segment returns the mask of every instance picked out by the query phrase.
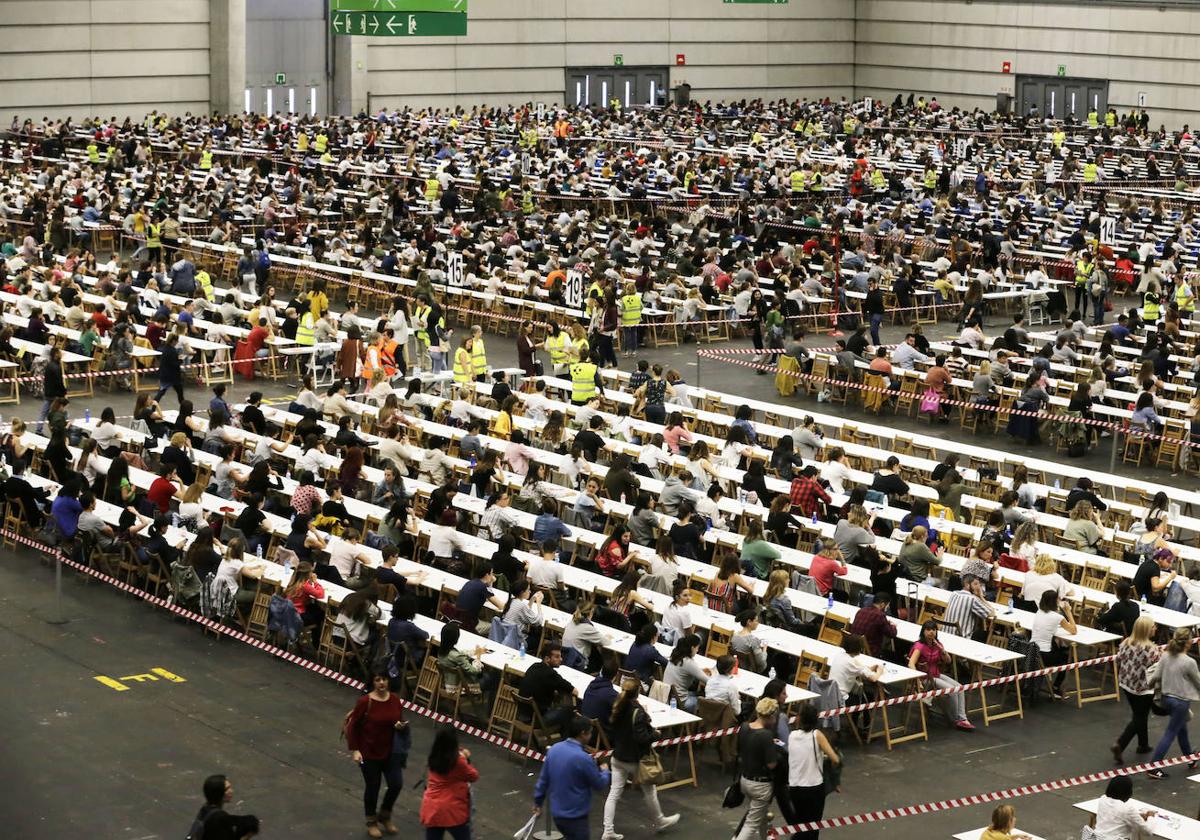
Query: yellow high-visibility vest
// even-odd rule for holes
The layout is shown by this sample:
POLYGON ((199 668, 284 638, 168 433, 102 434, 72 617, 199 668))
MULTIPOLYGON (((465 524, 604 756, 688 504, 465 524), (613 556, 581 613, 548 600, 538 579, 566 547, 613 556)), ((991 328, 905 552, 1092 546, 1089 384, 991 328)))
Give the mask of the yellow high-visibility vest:
POLYGON ((796 170, 791 173, 790 180, 790 185, 792 193, 801 193, 807 190, 807 173, 801 170, 796 170))
POLYGON ((205 296, 207 300, 211 301, 214 299, 213 286, 210 276, 205 270, 198 270, 195 275, 195 279, 205 296))
POLYGON ((1098 166, 1094 163, 1087 163, 1083 168, 1083 181, 1086 183, 1093 183, 1097 181, 1098 175, 1098 166))
POLYGON ((324 132, 318 134, 314 142, 314 146, 317 152, 325 153, 328 143, 328 137, 324 132))
POLYGON ((461 346, 455 353, 453 369, 453 378, 456 383, 462 385, 467 384, 472 378, 472 364, 471 353, 461 346))
POLYGON ((1075 274, 1075 282, 1076 286, 1086 286, 1094 269, 1094 265, 1081 260, 1077 260, 1075 274))
POLYGON ((571 365, 570 372, 572 383, 572 401, 577 404, 582 404, 596 396, 597 392, 595 377, 598 369, 596 365, 589 362, 581 361, 571 365))
POLYGON ((870 178, 871 184, 874 189, 879 190, 886 187, 886 180, 881 169, 876 168, 872 170, 870 178))
POLYGON ((487 369, 486 349, 484 341, 481 336, 480 338, 473 339, 471 354, 473 372, 476 377, 484 375, 487 369))
POLYGON ((146 247, 152 249, 161 247, 161 225, 153 223, 148 224, 148 232, 146 242, 146 247))
POLYGON ((1109 111, 1105 116, 1105 122, 1106 126, 1112 128, 1116 126, 1117 119, 1117 115, 1113 112, 1109 111))
POLYGON ((1183 281, 1175 290, 1175 300, 1177 308, 1182 312, 1195 312, 1195 303, 1193 294, 1190 285, 1183 281))
POLYGON ((545 346, 550 355, 552 365, 560 365, 565 364, 568 360, 568 348, 569 338, 566 333, 560 331, 557 336, 548 336, 545 341, 545 346))
POLYGON ((1093 110, 1088 112, 1087 121, 1088 126, 1093 128, 1098 127, 1099 123, 1098 120, 1098 116, 1097 111, 1093 110))
POLYGON ((532 190, 525 190, 522 195, 522 212, 526 214, 531 214, 535 211, 535 207, 532 190))
POLYGON ((623 326, 628 327, 637 326, 641 321, 643 305, 641 295, 636 293, 625 295, 621 298, 622 307, 621 320, 623 326))
POLYGON ((937 177, 937 173, 931 169, 927 169, 924 174, 923 182, 926 189, 931 190, 936 189, 937 177))
POLYGON ((440 182, 435 178, 427 178, 425 184, 425 189, 424 193, 425 199, 431 203, 436 200, 440 189, 440 182))
POLYGON ((1052 135, 1053 146, 1054 145, 1056 149, 1061 147, 1065 141, 1065 132, 1061 130, 1056 130, 1052 135))
POLYGON ((89 162, 94 163, 99 163, 101 159, 100 156, 98 146, 95 142, 90 142, 86 148, 89 162))
POLYGON ((1148 292, 1144 294, 1143 303, 1143 320, 1150 322, 1155 322, 1159 319, 1161 312, 1160 297, 1157 293, 1148 292))
POLYGON ((202 150, 199 165, 202 170, 209 170, 212 168, 213 156, 212 152, 209 150, 202 150))
POLYGON ((306 311, 299 322, 296 335, 296 341, 299 345, 306 346, 313 346, 315 343, 314 317, 311 311, 306 311))
MULTIPOLYGON (((425 324, 427 326, 417 329, 416 334, 419 341, 427 345, 431 344, 429 335, 427 328, 434 325, 425 324)), ((424 306, 417 309, 415 313, 415 319, 419 321, 426 320, 431 312, 431 306, 424 306)))

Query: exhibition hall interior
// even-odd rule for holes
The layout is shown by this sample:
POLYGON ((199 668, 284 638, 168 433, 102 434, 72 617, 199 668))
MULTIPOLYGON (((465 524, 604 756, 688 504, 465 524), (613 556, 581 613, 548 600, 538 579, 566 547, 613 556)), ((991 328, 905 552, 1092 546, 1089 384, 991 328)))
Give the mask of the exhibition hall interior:
POLYGON ((0 0, 0 624, 5 756, 0 816, 15 837, 191 838, 322 838, 844 840, 1200 840, 1200 751, 1189 735, 1200 688, 1200 190, 1200 1, 1163 0, 0 0))

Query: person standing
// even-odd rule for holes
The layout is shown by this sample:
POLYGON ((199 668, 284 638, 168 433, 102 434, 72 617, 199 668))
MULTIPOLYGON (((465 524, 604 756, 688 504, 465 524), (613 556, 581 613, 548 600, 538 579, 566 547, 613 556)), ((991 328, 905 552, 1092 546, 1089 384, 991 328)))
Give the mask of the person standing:
MULTIPOLYGON (((1190 706, 1193 701, 1200 700, 1200 671, 1195 660, 1187 655, 1191 645, 1190 628, 1178 628, 1167 645, 1166 653, 1161 659, 1152 677, 1152 685, 1161 686, 1163 698, 1162 704, 1170 714, 1167 727, 1151 758, 1151 763, 1158 762, 1165 756, 1173 741, 1177 739, 1183 755, 1191 755, 1192 751, 1187 727, 1190 716, 1190 706)), ((1168 774, 1159 768, 1146 773, 1152 779, 1168 778, 1168 774)), ((1194 769, 1200 761, 1191 761, 1187 769, 1194 769)))
POLYGON ((359 765, 364 779, 364 806, 367 834, 373 838, 381 838, 384 833, 395 835, 399 830, 391 820, 391 811, 403 787, 403 769, 406 763, 411 737, 400 699, 390 692, 387 671, 379 671, 372 676, 372 691, 361 697, 347 717, 344 726, 345 737, 353 758, 359 765), (379 794, 383 780, 387 782, 381 806, 379 794))
POLYGON ((747 840, 763 836, 768 821, 768 808, 774 795, 774 771, 780 757, 777 741, 776 721, 778 713, 778 701, 768 697, 759 700, 755 707, 756 717, 754 721, 742 724, 738 734, 738 748, 740 760, 740 788, 749 801, 748 809, 735 840, 747 840))
POLYGON ((240 840, 257 835, 260 829, 260 821, 253 815, 240 816, 228 814, 225 810, 225 805, 233 800, 233 785, 224 775, 216 774, 206 778, 203 784, 205 803, 200 809, 189 831, 188 840, 225 839, 240 840))
MULTIPOLYGON (((602 840, 622 840, 624 835, 615 832, 615 820, 617 807, 627 783, 636 781, 640 761, 652 752, 652 744, 659 734, 650 726, 649 715, 637 701, 642 686, 636 677, 626 677, 622 682, 620 694, 614 702, 610 718, 610 735, 613 745, 611 785, 604 807, 604 828, 602 840)), ((640 782, 647 807, 651 815, 651 826, 657 834, 678 823, 681 815, 664 816, 658 799, 656 785, 651 782, 640 782)))
POLYGON ((447 831, 453 840, 470 840, 470 816, 471 802, 470 785, 479 779, 479 772, 470 764, 470 750, 460 747, 456 730, 447 726, 436 733, 428 759, 427 784, 418 816, 425 829, 425 840, 441 840, 447 831))
MULTIPOLYGON (((826 794, 823 772, 823 757, 827 757, 834 765, 840 764, 840 759, 828 740, 818 727, 819 717, 816 707, 806 703, 799 712, 799 728, 790 734, 788 740, 788 785, 795 824, 820 821, 823 816, 826 794)), ((819 835, 819 830, 810 830, 793 835, 793 840, 815 840, 819 835)))
POLYGON ((184 396, 182 370, 178 344, 178 334, 172 333, 163 342, 160 346, 159 373, 159 389, 154 398, 155 403, 159 401, 169 389, 173 389, 177 395, 181 406, 184 401, 184 396))
POLYGON ((539 815, 547 799, 554 824, 567 840, 589 840, 588 824, 593 790, 603 790, 611 784, 611 774, 602 768, 584 748, 584 743, 590 738, 592 727, 590 720, 580 717, 573 717, 564 728, 564 739, 549 748, 534 790, 534 816, 539 815))
POLYGON ((43 403, 38 415, 37 435, 43 434, 45 422, 49 414, 53 402, 57 399, 67 397, 62 364, 62 351, 57 346, 49 349, 48 359, 43 372, 43 403))
POLYGON ((1148 616, 1141 616, 1135 620, 1131 635, 1123 641, 1117 653, 1119 683, 1131 708, 1131 719, 1110 749, 1117 764, 1123 763, 1122 753, 1136 734, 1138 742, 1136 754, 1145 754, 1151 751, 1148 739, 1148 719, 1153 703, 1153 691, 1149 674, 1150 669, 1160 661, 1161 652, 1152 640, 1156 625, 1153 619, 1148 616))

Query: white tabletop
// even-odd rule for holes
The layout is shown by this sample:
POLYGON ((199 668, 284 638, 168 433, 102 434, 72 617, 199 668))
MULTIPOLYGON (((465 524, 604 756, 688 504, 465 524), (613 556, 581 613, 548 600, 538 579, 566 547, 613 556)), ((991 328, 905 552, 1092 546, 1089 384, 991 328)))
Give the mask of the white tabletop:
MULTIPOLYGON (((1153 810, 1158 813, 1148 821, 1154 836, 1166 838, 1170 840, 1195 840, 1200 837, 1200 821, 1175 813, 1158 806, 1131 798, 1128 803, 1141 811, 1153 810)), ((1099 798, 1075 804, 1075 808, 1094 814, 1097 810, 1099 798)))

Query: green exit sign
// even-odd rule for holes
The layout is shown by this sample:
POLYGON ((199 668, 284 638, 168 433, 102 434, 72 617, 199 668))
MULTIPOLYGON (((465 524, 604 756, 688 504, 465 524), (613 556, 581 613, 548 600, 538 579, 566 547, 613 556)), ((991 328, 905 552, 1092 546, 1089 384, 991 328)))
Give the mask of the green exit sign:
POLYGON ((276 73, 275 76, 275 84, 282 85, 286 83, 286 75, 283 73, 276 73))
POLYGON ((335 11, 383 12, 453 12, 466 13, 468 9, 468 0, 330 0, 330 10, 335 11))
POLYGON ((624 62, 623 58, 623 54, 614 54, 613 58, 613 62, 615 66, 623 66, 624 62))
POLYGON ((1057 75, 1060 77, 1065 77, 1066 73, 1066 65, 1060 63, 1057 67, 1057 75))
POLYGON ((330 17, 330 28, 338 35, 392 37, 451 36, 463 36, 467 34, 467 14, 463 13, 367 11, 363 12, 333 11, 330 17))

